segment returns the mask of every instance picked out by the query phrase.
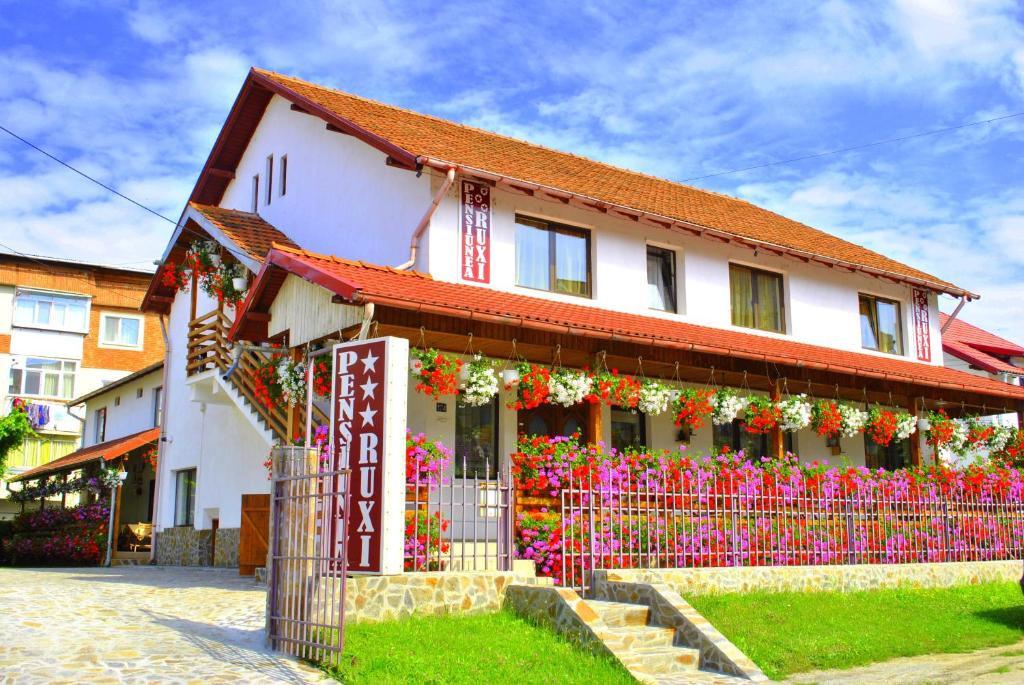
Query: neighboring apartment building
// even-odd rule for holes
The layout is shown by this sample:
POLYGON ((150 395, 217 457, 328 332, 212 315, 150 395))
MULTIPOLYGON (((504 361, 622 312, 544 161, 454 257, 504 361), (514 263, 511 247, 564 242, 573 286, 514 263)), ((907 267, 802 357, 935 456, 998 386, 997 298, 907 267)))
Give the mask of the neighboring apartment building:
MULTIPOLYGON (((143 309, 167 316, 169 335, 165 433, 157 488, 157 550, 211 544, 211 528, 226 536, 241 523, 240 496, 269 492, 263 462, 272 444, 292 440, 301 416, 260 409, 232 360, 253 363, 223 341, 276 342, 298 354, 365 331, 406 338, 412 345, 463 353, 471 348, 502 362, 518 359, 580 367, 599 363, 681 384, 733 386, 752 393, 801 393, 891 405, 917 413, 950 401, 964 408, 1004 403, 1024 409, 1024 390, 943 366, 938 297, 974 298, 978 296, 947 281, 735 198, 700 190, 339 92, 255 68, 250 73, 202 172, 163 261, 178 264, 194 240, 213 240, 223 259, 241 263, 253 285, 237 312, 192 289, 181 293, 163 277, 153 279, 143 309)), ((492 467, 505 463, 520 433, 580 431, 585 439, 613 444, 622 434, 653 448, 677 449, 682 439, 698 454, 729 447, 766 455, 792 448, 810 460, 841 450, 852 463, 893 467, 930 458, 919 435, 883 449, 858 435, 831 446, 813 432, 753 437, 734 424, 681 436, 668 415, 651 416, 594 405, 515 412, 504 393, 489 406, 471 410, 409 390, 408 428, 488 455, 492 467)))
MULTIPOLYGON (((45 407, 49 420, 8 459, 8 477, 65 456, 79 447, 82 432, 82 417, 71 409, 70 401, 164 358, 164 345, 157 315, 142 313, 139 308, 152 272, 44 257, 0 254, 0 379, 0 413, 6 413, 14 396, 45 407)), ((6 489, 0 485, 0 513, 17 510, 5 497, 6 489)))

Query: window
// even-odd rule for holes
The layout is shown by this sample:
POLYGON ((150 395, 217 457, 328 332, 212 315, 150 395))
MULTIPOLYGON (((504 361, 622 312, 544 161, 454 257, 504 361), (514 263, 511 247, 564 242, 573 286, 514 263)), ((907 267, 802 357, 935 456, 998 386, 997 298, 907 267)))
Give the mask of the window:
POLYGON ((88 332, 88 317, 89 299, 84 297, 65 296, 36 291, 19 290, 15 299, 14 325, 86 333, 88 332))
POLYGON ((866 464, 868 468, 874 469, 881 468, 891 471, 911 466, 911 450, 910 439, 900 440, 893 439, 887 447, 880 445, 866 435, 865 440, 866 464))
POLYGON ((105 435, 107 412, 106 406, 97 410, 95 417, 94 443, 101 443, 105 441, 105 435))
POLYGON ((175 472, 175 497, 174 526, 192 526, 194 522, 194 503, 196 484, 196 469, 188 469, 175 472))
POLYGON ((732 321, 733 325, 769 331, 785 332, 783 281, 781 274, 730 264, 730 282, 732 321))
POLYGON ((516 215, 516 284, 525 287, 587 297, 591 294, 590 232, 585 230, 516 215))
MULTIPOLYGON (((754 459, 770 455, 769 434, 755 434, 747 431, 745 421, 741 419, 735 419, 732 423, 721 425, 713 425, 713 441, 715 452, 721 452, 726 446, 733 453, 742 450, 747 458, 754 459)), ((795 452, 796 448, 794 433, 783 433, 783 451, 788 452, 795 452)))
POLYGON ((12 359, 8 390, 9 394, 38 396, 70 399, 74 397, 75 377, 77 363, 73 361, 26 357, 12 359))
POLYGON ((116 396, 114 399, 114 406, 116 407, 120 406, 120 396, 116 396))
POLYGON ((143 322, 142 317, 104 313, 101 316, 101 337, 100 341, 102 346, 109 346, 138 348, 142 346, 143 322))
POLYGON ((454 474, 456 478, 497 478, 498 468, 497 398, 493 398, 489 404, 481 406, 456 406, 456 429, 454 474))
POLYGON ((675 268, 676 256, 673 250, 648 245, 647 250, 647 266, 648 304, 649 308, 670 312, 677 312, 676 291, 676 277, 675 268))
POLYGON ((859 305, 862 340, 862 344, 864 348, 892 354, 902 354, 902 339, 901 310, 898 302, 869 295, 861 294, 859 298, 859 305))
POLYGON ((252 181, 252 202, 251 211, 256 214, 258 210, 259 194, 259 174, 253 176, 252 181))
POLYGON ((280 187, 279 192, 282 197, 287 193, 287 169, 288 171, 287 162, 287 155, 283 155, 280 159, 279 164, 279 185, 280 187))
POLYGON ((273 174, 274 162, 273 155, 269 155, 266 160, 266 195, 265 204, 270 205, 272 201, 273 191, 273 174))
POLYGON ((141 399, 143 396, 144 392, 142 388, 138 388, 136 391, 136 399, 141 399))
POLYGON ((158 428, 161 424, 162 418, 162 401, 163 389, 161 385, 153 390, 153 426, 158 428))
POLYGON ((640 411, 616 408, 611 408, 611 443, 613 448, 620 452, 630 449, 642 449, 646 447, 646 416, 640 411))

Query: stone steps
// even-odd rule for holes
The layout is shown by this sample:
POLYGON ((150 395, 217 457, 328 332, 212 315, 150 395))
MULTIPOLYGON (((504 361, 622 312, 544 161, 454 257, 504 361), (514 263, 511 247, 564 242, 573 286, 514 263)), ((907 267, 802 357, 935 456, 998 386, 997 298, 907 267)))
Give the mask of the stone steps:
POLYGON ((627 669, 636 674, 643 674, 651 677, 666 676, 684 672, 696 672, 700 665, 700 654, 698 650, 676 645, 676 629, 649 624, 651 610, 645 605, 588 599, 583 602, 596 613, 607 627, 597 631, 597 635, 605 645, 627 669))

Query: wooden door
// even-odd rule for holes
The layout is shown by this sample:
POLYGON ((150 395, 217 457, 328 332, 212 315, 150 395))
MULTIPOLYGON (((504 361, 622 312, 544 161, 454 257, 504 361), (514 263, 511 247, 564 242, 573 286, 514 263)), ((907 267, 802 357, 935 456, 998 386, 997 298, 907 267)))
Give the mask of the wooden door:
POLYGON ((542 405, 534 409, 518 411, 518 432, 519 436, 528 435, 568 436, 579 432, 581 444, 590 442, 588 414, 588 406, 581 404, 571 407, 563 407, 556 405, 542 405))
POLYGON ((250 576, 254 575, 256 567, 266 567, 269 541, 270 494, 242 494, 241 499, 241 528, 238 554, 239 558, 239 574, 243 576, 250 576))

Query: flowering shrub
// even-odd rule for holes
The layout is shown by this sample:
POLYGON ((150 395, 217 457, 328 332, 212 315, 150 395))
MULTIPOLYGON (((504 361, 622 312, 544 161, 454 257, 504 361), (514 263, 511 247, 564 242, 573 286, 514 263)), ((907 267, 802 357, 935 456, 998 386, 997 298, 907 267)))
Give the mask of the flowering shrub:
POLYGON ((843 416, 836 402, 828 400, 817 400, 812 407, 812 419, 811 424, 816 433, 821 436, 826 438, 838 436, 842 430, 843 426, 843 416))
POLYGON ((120 482, 116 469, 104 469, 97 475, 80 477, 66 480, 44 479, 38 485, 9 491, 9 498, 15 502, 31 501, 50 497, 61 494, 79 492, 85 490, 98 494, 107 491, 112 487, 116 487, 120 482))
POLYGON ((875 404, 869 411, 868 418, 864 430, 865 434, 877 444, 885 446, 889 445, 895 436, 899 427, 899 421, 897 413, 875 404))
POLYGON ((519 410, 536 408, 548 400, 550 392, 549 384, 551 373, 547 368, 537 365, 530 364, 525 362, 517 365, 520 377, 516 387, 516 399, 507 406, 511 409, 519 410))
POLYGON ((553 404, 569 407, 581 402, 591 392, 592 380, 586 373, 562 367, 551 372, 548 383, 549 388, 548 401, 553 404))
POLYGON ((926 440, 936 451, 945 450, 961 456, 966 453, 968 441, 967 431, 966 427, 948 416, 944 409, 940 409, 936 412, 929 412, 928 417, 929 427, 926 433, 926 440))
POLYGON ((807 400, 806 395, 801 394, 795 397, 788 397, 780 402, 778 406, 781 413, 780 426, 783 431, 790 432, 796 432, 804 429, 811 425, 812 411, 811 405, 807 400))
POLYGON ((332 391, 333 363, 333 354, 325 354, 319 356, 312 363, 312 382, 314 394, 319 397, 329 397, 332 391))
POLYGON ((143 453, 142 457, 150 466, 154 473, 157 469, 158 459, 158 450, 156 446, 152 446, 143 453))
POLYGON ((482 406, 488 404, 499 391, 499 382, 493 362, 485 359, 478 352, 464 368, 464 379, 460 386, 460 400, 464 405, 473 406, 482 406))
POLYGON ((99 563, 101 546, 105 545, 110 510, 105 504, 96 503, 65 509, 54 508, 22 513, 13 522, 14 534, 6 551, 7 556, 11 563, 18 565, 93 565, 99 563))
POLYGON ((675 414, 675 426, 680 427, 686 427, 693 431, 697 430, 704 426, 705 420, 713 414, 715 410, 713 402, 715 395, 714 391, 695 388, 684 388, 672 403, 672 409, 675 414))
POLYGON ((246 291, 235 289, 234 279, 244 277, 245 271, 241 264, 234 262, 230 263, 224 262, 220 266, 203 272, 198 281, 201 288, 206 294, 215 299, 221 304, 233 307, 244 298, 246 291))
POLYGON ((290 408, 305 400, 306 393, 305 364, 288 356, 282 356, 276 367, 277 382, 281 390, 281 397, 290 408))
POLYGON ((772 400, 765 396, 750 396, 746 410, 746 421, 745 430, 750 433, 757 434, 765 434, 770 432, 778 425, 782 418, 782 413, 778 405, 772 400))
POLYGON ((672 390, 660 382, 651 380, 647 380, 642 383, 638 397, 637 408, 641 411, 650 416, 657 416, 667 411, 672 400, 672 390))
POLYGON ((1011 558, 1024 540, 1024 530, 1007 518, 992 515, 987 503, 1024 503, 1024 478, 1019 470, 992 465, 954 469, 943 466, 886 471, 857 467, 835 467, 823 462, 800 463, 793 454, 778 460, 747 460, 743 454, 691 457, 684 450, 631 454, 606 452, 598 445, 581 445, 569 438, 523 438, 513 459, 513 472, 522 494, 558 498, 562 511, 527 512, 517 518, 517 556, 535 560, 540 572, 560 578, 575 574, 593 558, 604 568, 652 565, 665 567, 852 563, 886 563, 1011 558), (561 569, 558 565, 563 548, 575 555, 575 569, 561 569), (947 502, 964 502, 966 506, 947 508, 947 502))
POLYGON ((14 404, 8 414, 0 418, 0 477, 4 473, 8 454, 21 446, 26 438, 34 434, 31 421, 23 404, 14 404))
POLYGON ((449 553, 450 544, 441 537, 448 530, 449 522, 441 517, 440 512, 434 512, 432 515, 423 510, 405 511, 404 571, 433 571, 442 570, 443 562, 442 555, 449 553))
POLYGON ((716 391, 714 401, 714 410, 712 414, 712 422, 716 425, 722 425, 729 424, 739 416, 747 405, 747 401, 728 388, 723 388, 716 391))
POLYGON ((414 350, 413 373, 417 380, 416 391, 429 395, 436 399, 446 395, 457 395, 459 386, 459 374, 463 364, 462 360, 440 352, 435 349, 425 350, 414 350))
POLYGON ((1008 435, 1005 442, 1002 447, 994 451, 991 455, 991 460, 993 464, 1007 468, 1024 468, 1024 427, 1016 430, 1010 429, 1007 431, 1008 435))
POLYGON ((439 441, 429 441, 423 433, 414 435, 407 429, 406 452, 406 483, 410 485, 436 487, 443 482, 443 473, 451 461, 452 451, 439 441))
POLYGON ((283 358, 283 354, 275 353, 264 359, 252 370, 252 379, 253 391, 256 401, 268 410, 272 410, 282 399, 283 393, 278 372, 278 365, 283 358))

